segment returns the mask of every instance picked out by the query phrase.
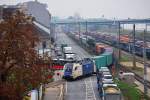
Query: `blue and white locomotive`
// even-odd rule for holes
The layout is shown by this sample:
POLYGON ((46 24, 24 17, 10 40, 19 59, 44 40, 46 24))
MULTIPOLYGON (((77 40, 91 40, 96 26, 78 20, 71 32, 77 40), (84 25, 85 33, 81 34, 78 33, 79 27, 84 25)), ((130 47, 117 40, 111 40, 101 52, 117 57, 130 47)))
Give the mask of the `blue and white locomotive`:
POLYGON ((63 78, 68 79, 74 79, 78 78, 82 76, 90 75, 94 72, 96 68, 95 68, 93 60, 89 58, 86 58, 81 61, 76 62, 72 63, 68 63, 64 65, 64 70, 63 68, 64 73, 63 78))

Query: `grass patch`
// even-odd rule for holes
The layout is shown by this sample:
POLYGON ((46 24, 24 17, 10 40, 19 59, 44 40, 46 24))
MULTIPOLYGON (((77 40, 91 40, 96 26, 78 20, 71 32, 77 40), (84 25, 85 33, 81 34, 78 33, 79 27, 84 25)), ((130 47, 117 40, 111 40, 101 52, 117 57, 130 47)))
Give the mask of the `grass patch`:
POLYGON ((130 67, 130 69, 137 71, 143 71, 143 68, 137 67, 130 67))
POLYGON ((122 54, 120 61, 124 62, 131 61, 131 58, 127 57, 129 56, 123 55, 122 54))
POLYGON ((142 75, 143 77, 144 73, 143 68, 137 67, 127 67, 128 69, 133 71, 135 73, 139 75, 142 75))
POLYGON ((114 81, 118 84, 118 86, 122 92, 124 97, 124 100, 141 100, 141 96, 142 98, 140 90, 137 89, 135 85, 130 85, 124 82, 117 80, 114 81))

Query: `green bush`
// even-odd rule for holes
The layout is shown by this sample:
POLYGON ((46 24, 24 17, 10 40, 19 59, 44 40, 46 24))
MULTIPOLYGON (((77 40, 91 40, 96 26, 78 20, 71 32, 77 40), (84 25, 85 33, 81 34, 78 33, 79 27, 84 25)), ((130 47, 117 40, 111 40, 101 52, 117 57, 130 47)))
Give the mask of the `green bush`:
POLYGON ((121 90, 123 94, 125 100, 141 100, 141 92, 134 86, 136 85, 130 85, 124 82, 117 80, 116 79, 116 84, 117 82, 118 86, 121 90))

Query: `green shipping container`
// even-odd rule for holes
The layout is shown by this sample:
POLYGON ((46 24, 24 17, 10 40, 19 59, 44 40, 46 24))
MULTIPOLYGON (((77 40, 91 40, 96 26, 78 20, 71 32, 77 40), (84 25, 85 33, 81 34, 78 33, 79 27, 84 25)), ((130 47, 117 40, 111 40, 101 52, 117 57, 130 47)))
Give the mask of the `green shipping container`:
POLYGON ((97 56, 93 58, 94 61, 97 69, 99 69, 100 64, 99 61, 99 56, 97 56))
POLYGON ((105 53, 103 54, 102 55, 102 56, 106 56, 107 61, 106 59, 107 65, 107 66, 111 65, 113 63, 113 59, 112 55, 114 54, 110 53, 105 53))
POLYGON ((106 56, 99 56, 99 63, 101 65, 97 68, 100 69, 102 67, 107 66, 107 60, 106 56))
POLYGON ((106 56, 97 56, 92 59, 95 61, 96 68, 99 69, 102 67, 106 66, 107 65, 107 61, 106 56))

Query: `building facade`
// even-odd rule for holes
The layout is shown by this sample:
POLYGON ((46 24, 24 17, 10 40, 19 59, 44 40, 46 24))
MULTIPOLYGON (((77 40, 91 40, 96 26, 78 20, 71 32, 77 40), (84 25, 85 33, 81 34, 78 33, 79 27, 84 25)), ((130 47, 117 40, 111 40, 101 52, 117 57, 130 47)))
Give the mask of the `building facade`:
POLYGON ((44 26, 49 28, 50 27, 51 15, 47 9, 47 5, 43 3, 37 2, 39 1, 28 1, 30 2, 25 2, 21 4, 17 4, 20 5, 21 5, 22 9, 24 9, 25 12, 30 15, 34 17, 35 17, 35 19, 36 21, 44 26))

